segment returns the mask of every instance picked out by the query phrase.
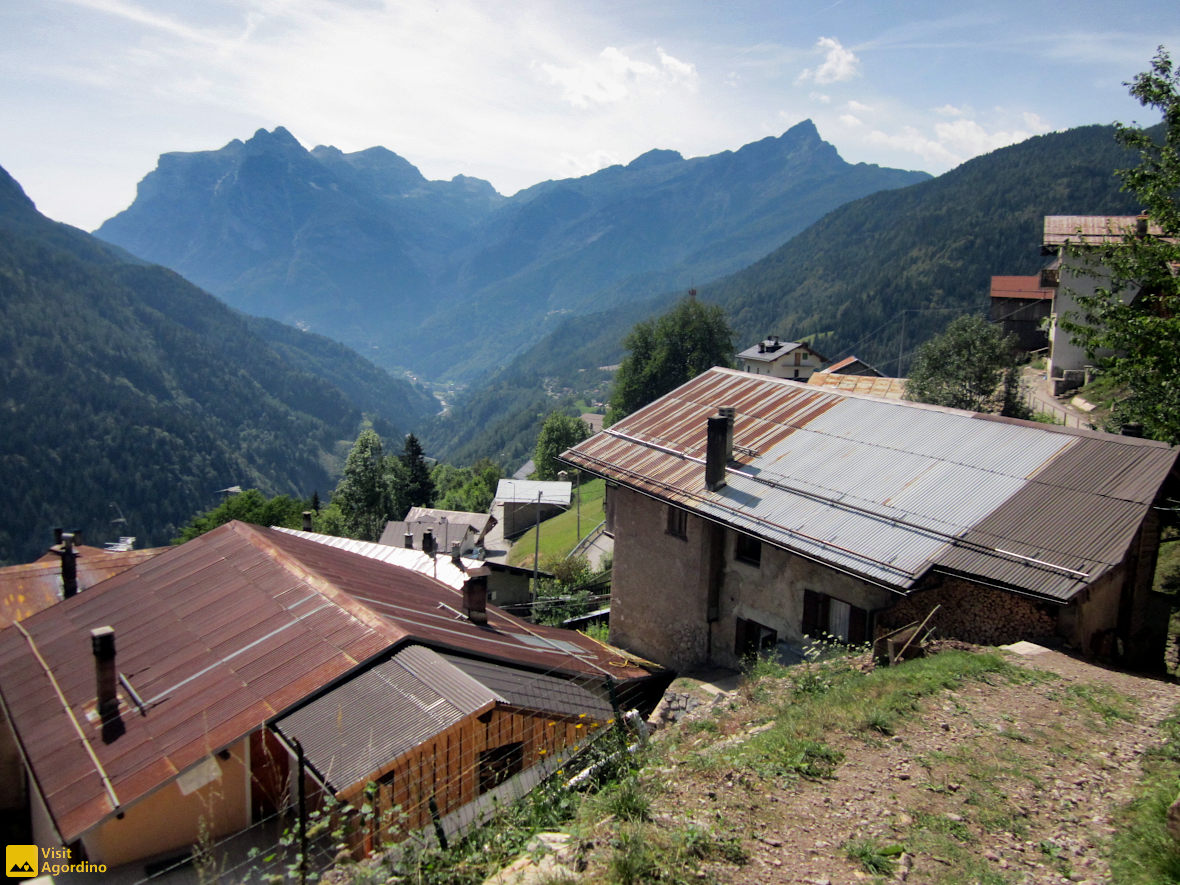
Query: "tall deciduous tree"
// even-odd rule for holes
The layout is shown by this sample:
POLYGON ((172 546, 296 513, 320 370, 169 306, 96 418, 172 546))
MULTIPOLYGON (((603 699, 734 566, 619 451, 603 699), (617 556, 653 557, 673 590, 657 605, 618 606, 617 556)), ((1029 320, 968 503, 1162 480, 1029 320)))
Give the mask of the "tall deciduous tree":
POLYGON ((570 447, 588 438, 590 434, 590 427, 582 420, 555 410, 546 419, 541 430, 534 450, 535 478, 539 480, 556 480, 561 466, 556 460, 557 456, 570 447))
POLYGON ((1093 295, 1074 293, 1082 314, 1063 318, 1061 324, 1124 392, 1113 407, 1116 420, 1142 423, 1145 435, 1174 444, 1180 443, 1180 276, 1176 275, 1180 264, 1180 75, 1166 50, 1160 46, 1149 71, 1138 74, 1129 85, 1131 94, 1144 106, 1157 109, 1163 114, 1163 140, 1139 127, 1117 125, 1117 141, 1139 152, 1139 165, 1119 171, 1124 189, 1136 195, 1149 223, 1146 231, 1129 231, 1120 241, 1074 249, 1071 257, 1085 268, 1098 268, 1110 277, 1110 285, 1098 287, 1093 295))
POLYGON ((977 316, 967 315, 954 319, 943 334, 929 340, 917 350, 906 385, 906 398, 913 401, 983 412, 998 411, 1011 414, 1020 408, 1016 397, 1007 389, 1015 383, 1012 339, 1004 336, 1000 328, 977 316))
POLYGON ((689 295, 660 317, 638 323, 623 341, 628 352, 616 375, 607 422, 611 424, 712 367, 733 365, 732 332, 721 307, 700 302, 693 295, 689 295))
POLYGON ((371 428, 361 432, 347 458, 343 474, 332 498, 332 504, 338 507, 349 535, 362 540, 374 541, 379 538, 386 522, 393 518, 393 494, 380 438, 371 428))

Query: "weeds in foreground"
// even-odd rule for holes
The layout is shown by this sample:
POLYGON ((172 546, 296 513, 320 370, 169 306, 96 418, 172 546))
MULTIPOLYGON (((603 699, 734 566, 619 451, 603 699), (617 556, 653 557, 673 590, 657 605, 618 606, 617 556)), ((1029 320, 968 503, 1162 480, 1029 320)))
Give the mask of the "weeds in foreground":
POLYGON ((1118 819, 1119 826, 1113 838, 1110 863, 1113 880, 1130 885, 1156 885, 1160 883, 1180 883, 1180 845, 1167 831, 1168 809, 1177 797, 1177 785, 1180 781, 1180 710, 1159 726, 1165 738, 1161 746, 1150 751, 1145 756, 1138 796, 1120 812, 1118 819))
POLYGON ((865 872, 876 875, 891 875, 895 872, 898 858, 905 852, 905 846, 895 843, 883 844, 871 839, 858 839, 850 841, 844 845, 845 854, 851 860, 859 864, 865 872))

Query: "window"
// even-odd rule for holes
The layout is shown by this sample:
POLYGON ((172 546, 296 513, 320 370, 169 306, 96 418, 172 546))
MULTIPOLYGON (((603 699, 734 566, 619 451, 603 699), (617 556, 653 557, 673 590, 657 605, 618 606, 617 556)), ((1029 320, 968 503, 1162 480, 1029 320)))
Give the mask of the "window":
POLYGON ((827 635, 851 644, 858 644, 867 641, 867 611, 821 593, 805 589, 802 625, 802 634, 816 638, 827 635))
POLYGON ((761 554, 761 541, 751 536, 743 534, 737 534, 735 544, 735 558, 739 561, 755 566, 760 566, 761 554))
POLYGON ((523 769, 523 743, 515 742, 482 752, 479 757, 479 794, 489 791, 518 773, 523 769))
POLYGON ((752 620, 741 618, 736 618, 735 653, 738 658, 746 658, 755 656, 761 652, 773 650, 777 643, 777 634, 775 630, 752 620))
POLYGON ((671 505, 667 505, 666 522, 666 533, 675 537, 682 539, 687 538, 687 511, 671 505))

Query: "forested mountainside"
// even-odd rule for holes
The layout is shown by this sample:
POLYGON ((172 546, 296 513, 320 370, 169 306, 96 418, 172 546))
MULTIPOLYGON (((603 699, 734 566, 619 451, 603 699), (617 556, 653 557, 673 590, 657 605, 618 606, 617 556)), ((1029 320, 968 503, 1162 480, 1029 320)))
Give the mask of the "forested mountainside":
POLYGON ((782 135, 709 157, 685 159, 673 151, 653 150, 631 162, 576 179, 546 182, 504 198, 485 181, 459 176, 449 182, 427 181, 413 165, 382 147, 347 155, 332 147, 307 151, 282 127, 210 152, 165 154, 141 184, 134 205, 99 228, 98 236, 175 270, 242 310, 312 329, 344 342, 385 366, 408 366, 430 378, 477 379, 568 316, 585 314, 738 270, 768 253, 836 206, 870 193, 926 180, 928 175, 844 162, 808 120, 782 135))
POLYGON ((248 320, 167 269, 147 264, 76 229, 43 218, 9 174, 0 169, 0 397, 5 427, 0 439, 0 482, 6 501, 0 524, 0 563, 27 561, 43 552, 55 526, 80 529, 88 543, 99 545, 121 534, 137 535, 141 544, 166 544, 194 513, 217 503, 216 491, 234 484, 302 496, 334 487, 333 471, 369 410, 385 435, 407 430, 437 407, 433 399, 332 343, 294 330, 248 320))
MULTIPOLYGON (((1040 247, 1043 215, 1129 213, 1139 209, 1122 191, 1114 170, 1134 164, 1134 159, 1114 142, 1112 126, 1091 126, 1035 138, 979 157, 933 180, 875 194, 839 207, 751 267, 699 288, 699 297, 725 307, 739 349, 772 333, 791 339, 809 336, 819 351, 832 360, 853 352, 886 372, 896 372, 899 350, 903 351, 902 372, 913 350, 965 310, 986 310, 991 275, 1035 273, 1043 264, 1040 247)), ((636 321, 660 313, 685 293, 683 289, 579 318, 571 318, 485 382, 477 384, 424 434, 440 457, 489 455, 510 462, 525 458, 545 413, 563 402, 562 390, 577 393, 601 381, 597 367, 620 362, 623 337, 636 321)))

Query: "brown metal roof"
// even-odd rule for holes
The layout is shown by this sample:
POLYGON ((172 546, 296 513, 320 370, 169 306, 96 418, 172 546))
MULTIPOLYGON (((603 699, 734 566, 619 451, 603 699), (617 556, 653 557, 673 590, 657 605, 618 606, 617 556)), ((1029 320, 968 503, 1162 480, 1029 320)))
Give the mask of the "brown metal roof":
POLYGON ((173 548, 85 592, 37 614, 0 633, 0 692, 62 838, 69 842, 116 810, 137 800, 213 752, 232 743, 292 703, 388 647, 403 634, 377 617, 362 618, 326 594, 315 578, 262 543, 257 530, 233 522, 180 547, 173 548), (117 667, 144 703, 143 715, 125 689, 120 691, 124 734, 108 744, 86 714, 94 709, 95 671, 88 632, 107 624, 116 630, 117 667))
POLYGON ((534 627, 489 607, 487 627, 478 627, 457 614, 459 592, 416 572, 297 536, 234 522, 158 555, 89 590, 0 631, 0 694, 61 837, 68 842, 220 749, 232 743, 371 660, 410 639, 467 654, 504 661, 526 670, 600 679, 609 674, 620 680, 648 677, 650 673, 582 635, 554 628, 534 627), (88 635, 93 628, 110 625, 116 631, 117 667, 136 694, 120 689, 122 734, 108 744, 88 715, 94 712, 95 669, 88 635))
MULTIPOLYGON (((61 558, 51 551, 32 563, 0 568, 0 629, 58 602, 62 599, 61 558)), ((162 552, 165 548, 112 552, 105 549, 79 545, 76 549, 76 574, 80 593, 162 552)))
POLYGON ((569 463, 788 549, 901 591, 909 590, 930 568, 940 568, 1064 602, 1123 559, 1130 542, 1177 460, 1178 450, 1157 442, 1005 419, 920 404, 878 399, 757 375, 714 368, 562 455, 569 463), (734 454, 724 487, 712 493, 704 487, 705 420, 723 406, 735 407, 734 454))
POLYGON ((991 276, 990 298, 999 298, 1033 300, 1052 300, 1054 295, 1054 289, 1041 287, 1041 274, 1026 276, 991 276))

